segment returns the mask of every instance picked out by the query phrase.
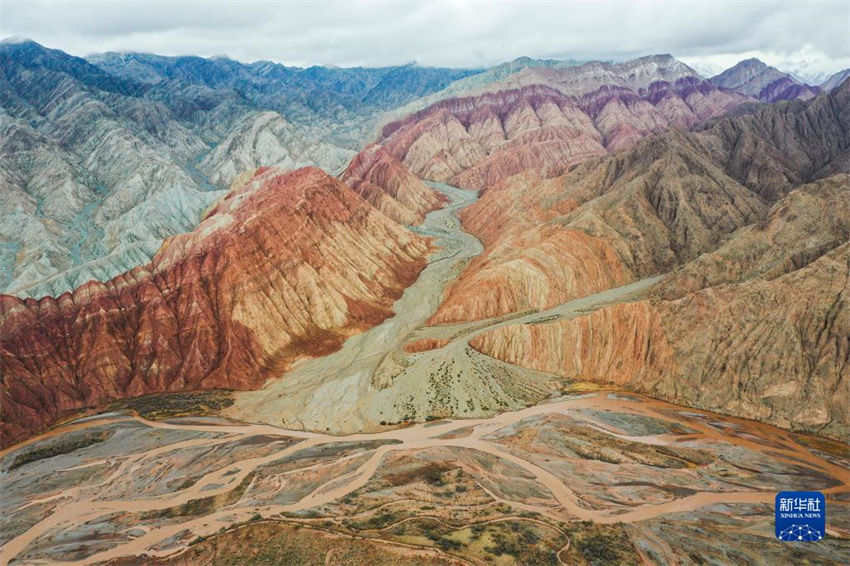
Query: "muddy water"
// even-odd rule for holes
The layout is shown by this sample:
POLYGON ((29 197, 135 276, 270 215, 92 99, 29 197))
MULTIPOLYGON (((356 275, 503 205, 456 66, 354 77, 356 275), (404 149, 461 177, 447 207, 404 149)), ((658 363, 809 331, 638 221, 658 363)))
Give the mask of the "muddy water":
MULTIPOLYGON (((183 532, 207 537, 222 527, 246 520, 258 512, 264 517, 319 507, 343 497, 366 485, 380 468, 387 454, 394 452, 417 452, 438 448, 460 448, 482 452, 522 468, 546 489, 561 508, 556 518, 571 518, 605 523, 639 521, 721 503, 772 503, 775 491, 746 490, 697 493, 658 504, 647 504, 625 508, 591 509, 583 503, 582 496, 555 475, 509 450, 489 435, 533 417, 552 414, 570 414, 580 410, 603 410, 649 417, 685 427, 683 435, 670 433, 628 437, 649 444, 675 445, 681 440, 725 443, 792 466, 803 466, 830 478, 831 486, 811 486, 822 490, 831 498, 850 491, 846 469, 812 453, 785 431, 766 425, 688 409, 632 394, 624 397, 602 393, 571 397, 484 419, 444 421, 370 434, 364 433, 342 437, 252 424, 151 422, 137 417, 133 420, 155 428, 224 433, 213 438, 196 438, 123 456, 126 460, 100 484, 105 486, 133 470, 137 463, 184 448, 225 443, 252 436, 271 435, 301 439, 264 457, 245 458, 208 472, 190 487, 155 497, 119 499, 102 499, 96 490, 73 487, 57 495, 64 500, 54 512, 0 548, 0 563, 6 564, 36 540, 55 528, 71 528, 111 513, 135 513, 165 509, 204 497, 228 492, 259 467, 307 448, 346 441, 397 441, 379 446, 356 470, 328 480, 296 502, 286 505, 239 507, 239 503, 205 516, 166 526, 152 526, 143 536, 73 563, 88 564, 125 556, 164 555, 175 552, 175 548, 156 549, 157 543, 183 532)), ((552 506, 538 506, 493 497, 518 508, 552 516, 552 506)), ((103 420, 74 425, 70 427, 103 425, 103 420)), ((113 423, 127 422, 127 418, 115 417, 113 423)), ((304 470, 313 466, 313 462, 305 462, 304 470)), ((63 434, 62 428, 49 435, 63 434)), ((341 455, 338 461, 352 458, 341 455)))

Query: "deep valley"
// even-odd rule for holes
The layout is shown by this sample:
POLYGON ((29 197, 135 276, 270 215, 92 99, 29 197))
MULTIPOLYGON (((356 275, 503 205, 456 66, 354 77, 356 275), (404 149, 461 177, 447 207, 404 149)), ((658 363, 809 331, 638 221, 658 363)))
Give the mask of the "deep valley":
POLYGON ((520 59, 490 66, 289 67, 277 62, 110 52, 81 57, 12 37, 0 49, 0 564, 323 565, 848 564, 850 557, 850 76, 846 70, 811 82, 750 57, 709 77, 667 53, 620 60, 520 59), (773 532, 777 491, 821 491, 828 507, 826 530, 811 542, 785 542, 773 532))

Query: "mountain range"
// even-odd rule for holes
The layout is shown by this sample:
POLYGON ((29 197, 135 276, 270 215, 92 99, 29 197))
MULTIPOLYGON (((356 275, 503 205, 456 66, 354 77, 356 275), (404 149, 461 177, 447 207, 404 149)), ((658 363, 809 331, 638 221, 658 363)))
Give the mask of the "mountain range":
POLYGON ((2 290, 22 296, 59 295, 91 279, 106 280, 150 259, 165 238, 193 229, 206 208, 223 196, 237 174, 260 165, 294 168, 314 164, 336 173, 344 169, 374 118, 384 109, 438 89, 474 71, 409 66, 377 69, 297 69, 266 62, 245 65, 228 59, 106 54, 85 60, 26 41, 0 44, 0 96, 2 137, 0 141, 0 174, 3 180, 0 256, 2 290))
MULTIPOLYGON (((740 285, 742 295, 759 279, 810 270, 846 240, 847 228, 841 221, 842 177, 848 157, 846 87, 826 94, 756 60, 746 60, 708 81, 668 54, 619 63, 541 61, 525 58, 484 71, 400 67, 376 69, 289 68, 275 63, 111 53, 81 59, 26 41, 0 45, 2 73, 3 271, 6 290, 26 299, 3 298, 4 438, 19 438, 74 410, 124 395, 209 387, 251 388, 280 373, 303 352, 322 353, 352 332, 386 318, 391 301, 422 267, 428 244, 405 229, 445 203, 420 178, 481 191, 481 200, 461 213, 465 228, 480 238, 485 247, 448 288, 429 324, 454 324, 541 309, 657 274, 672 273, 654 300, 649 333, 692 314, 666 306, 720 285, 740 285), (748 275, 723 276, 711 257, 733 257, 782 206, 805 202, 801 187, 826 203, 821 232, 784 260, 769 241, 737 268, 748 275), (314 209, 277 201, 287 184, 288 198, 325 187, 344 195, 314 209), (277 221, 312 232, 304 244, 275 237, 277 221), (314 170, 293 176, 282 171, 314 164, 340 174, 341 183, 314 170), (357 257, 373 266, 367 280, 345 267, 357 257), (327 239, 335 253, 314 256, 305 250, 321 245, 311 238, 327 239), (252 260, 243 240, 255 245, 266 263, 252 260), (355 152, 372 128, 377 143, 355 152), (336 206, 350 215, 320 220, 336 206), (314 298, 293 311, 305 291, 314 298), (788 97, 798 102, 762 106, 788 97)), ((657 395, 798 426, 837 430, 846 424, 825 399, 817 419, 787 417, 807 388, 786 392, 770 416, 742 409, 798 366, 782 363, 760 389, 706 400, 682 387, 674 394, 653 374, 672 378, 699 353, 659 355, 651 370, 642 352, 634 360, 642 368, 628 384, 657 395)), ((472 342, 480 351, 513 363, 563 373, 575 372, 533 353, 540 338, 515 339, 509 326, 472 342)), ((841 318, 820 322, 819 340, 842 333, 841 318)), ((846 369, 846 347, 838 345, 835 364, 846 369)), ((809 342, 796 341, 801 356, 813 356, 809 342)), ((814 229, 792 223, 782 233, 814 229)), ((644 328, 633 321, 610 329, 644 328)), ((601 348, 620 339, 612 335, 596 345, 601 348)))
POLYGON ((814 86, 752 58, 707 78, 667 53, 619 62, 520 58, 488 69, 291 67, 269 62, 112 52, 81 58, 18 39, 0 46, 0 563, 163 564, 782 564, 846 564, 850 530, 839 512, 850 490, 846 444, 850 438, 850 79, 845 70, 814 86), (773 508, 779 489, 820 490, 832 512, 826 538, 793 547, 774 539, 773 508))

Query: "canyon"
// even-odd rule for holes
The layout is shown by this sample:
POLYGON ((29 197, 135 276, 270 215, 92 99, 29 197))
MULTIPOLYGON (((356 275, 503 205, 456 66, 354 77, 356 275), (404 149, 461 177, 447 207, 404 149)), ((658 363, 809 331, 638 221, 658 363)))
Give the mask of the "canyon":
POLYGON ((80 59, 26 40, 0 44, 0 464, 0 559, 3 563, 158 564, 304 563, 357 564, 846 563, 850 552, 846 442, 850 441, 850 83, 844 71, 814 86, 752 58, 709 78, 667 54, 620 62, 520 59, 485 69, 289 67, 268 62, 111 52, 80 59), (820 489, 831 507, 826 539, 791 552, 772 535, 772 498, 778 489, 820 489))
POLYGON ((771 107, 716 121, 687 134, 668 132, 611 157, 583 163, 564 176, 545 180, 532 171, 487 188, 479 202, 464 212, 464 227, 481 237, 486 249, 454 282, 429 324, 442 325, 498 317, 533 309, 547 309, 565 301, 655 275, 670 273, 648 301, 628 306, 619 305, 574 321, 502 328, 471 343, 479 352, 516 364, 569 377, 626 386, 668 399, 847 439, 847 377, 850 370, 850 322, 847 303, 848 179, 842 172, 848 162, 848 89, 848 85, 805 105, 771 107), (771 138, 756 132, 770 127, 771 138))
POLYGON ((0 297, 0 371, 4 374, 2 444, 16 441, 75 411, 125 397, 150 393, 211 388, 251 388, 263 383, 264 378, 281 373, 299 357, 330 352, 350 335, 390 316, 392 303, 424 266, 429 242, 389 220, 341 182, 313 167, 287 173, 262 169, 243 179, 206 216, 195 231, 168 239, 152 262, 104 283, 92 282, 58 298, 24 299, 0 297))

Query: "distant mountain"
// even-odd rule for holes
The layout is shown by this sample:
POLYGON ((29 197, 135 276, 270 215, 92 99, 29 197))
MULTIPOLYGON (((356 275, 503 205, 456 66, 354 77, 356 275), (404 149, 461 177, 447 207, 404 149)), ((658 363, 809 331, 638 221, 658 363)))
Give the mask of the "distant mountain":
POLYGON ((159 84, 176 82, 214 89, 227 89, 238 93, 257 108, 276 111, 296 127, 305 128, 309 134, 354 150, 361 144, 364 130, 369 127, 370 119, 380 113, 444 88, 454 81, 480 72, 473 69, 452 69, 423 67, 413 64, 393 67, 365 68, 290 67, 270 61, 262 61, 246 64, 225 57, 205 58, 192 56, 172 57, 141 53, 109 53, 89 57, 90 62, 113 75, 131 80, 159 84))
POLYGON ((845 69, 834 74, 824 81, 820 86, 821 89, 825 91, 829 91, 839 86, 846 80, 850 77, 850 69, 845 69))
POLYGON ((707 62, 692 62, 688 65, 699 73, 703 77, 709 77, 714 76, 718 74, 725 69, 720 65, 715 64, 707 62))
POLYGON ((701 78, 695 70, 668 54, 660 54, 642 57, 622 62, 612 63, 593 61, 572 67, 561 69, 532 67, 516 74, 510 82, 511 86, 523 86, 529 84, 543 84, 554 88, 567 95, 581 95, 604 86, 616 86, 623 87, 636 91, 649 88, 652 83, 660 81, 674 83, 680 79, 690 77, 701 78))
POLYGON ((796 99, 808 100, 817 95, 818 89, 800 82, 790 75, 768 65, 756 58, 751 58, 740 62, 710 79, 714 83, 719 86, 754 96, 760 100, 767 102, 796 99))
POLYGON ((776 65, 778 69, 791 75, 798 82, 814 86, 818 86, 830 77, 833 73, 818 70, 811 64, 805 61, 785 61, 776 65))
POLYGON ((652 77, 651 69, 658 69, 657 62, 644 60, 617 65, 588 64, 559 71, 528 69, 519 73, 534 73, 525 79, 546 81, 548 85, 534 84, 466 97, 445 99, 403 119, 389 124, 382 131, 382 143, 417 176, 467 188, 483 189, 517 173, 532 170, 545 177, 558 176, 580 161, 628 147, 642 137, 672 127, 686 129, 706 119, 723 114, 753 99, 739 93, 721 88, 691 75, 690 69, 682 65, 663 66, 662 76, 679 77, 673 83, 652 77), (583 94, 569 96, 563 91, 580 92, 591 88, 583 94))
POLYGON ((205 208, 222 196, 236 175, 263 165, 290 168, 314 164, 334 173, 342 171, 364 141, 364 133, 384 110, 434 91, 477 71, 421 67, 416 65, 369 69, 292 68, 267 61, 246 65, 229 59, 108 53, 85 60, 22 38, 0 43, 0 176, 5 188, 0 197, 0 291, 25 296, 58 295, 92 279, 106 280, 150 259, 164 238, 193 229, 205 208))
POLYGON ((618 86, 634 89, 647 88, 652 82, 659 81, 673 82, 684 77, 701 77, 696 71, 668 54, 642 57, 619 63, 596 61, 583 62, 571 60, 566 61, 540 60, 523 57, 453 83, 447 88, 412 102, 392 112, 393 117, 403 117, 445 99, 472 96, 499 90, 516 89, 534 85, 545 85, 567 95, 581 95, 603 86, 618 86))

